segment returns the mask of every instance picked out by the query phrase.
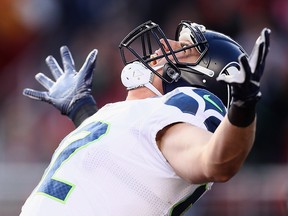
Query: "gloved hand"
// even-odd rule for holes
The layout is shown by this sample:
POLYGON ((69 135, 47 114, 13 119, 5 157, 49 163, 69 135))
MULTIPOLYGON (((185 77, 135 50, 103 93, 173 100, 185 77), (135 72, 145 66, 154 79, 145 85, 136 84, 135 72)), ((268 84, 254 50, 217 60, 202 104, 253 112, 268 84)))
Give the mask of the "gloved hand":
POLYGON ((51 104, 61 112, 61 114, 66 115, 73 121, 77 127, 83 120, 97 112, 96 103, 91 94, 93 73, 95 67, 98 50, 95 49, 89 53, 84 64, 78 72, 76 71, 73 58, 67 46, 62 46, 60 50, 64 71, 61 68, 53 56, 49 56, 46 58, 46 62, 55 80, 55 81, 52 80, 45 75, 41 73, 36 74, 35 79, 49 91, 39 91, 27 88, 23 89, 23 95, 27 96, 33 99, 40 100, 51 104))
POLYGON ((260 80, 263 74, 265 66, 265 61, 269 50, 270 42, 270 29, 264 28, 259 36, 249 57, 244 54, 239 56, 240 69, 238 73, 233 74, 229 75, 222 75, 217 78, 218 81, 223 81, 231 85, 232 98, 232 102, 230 107, 228 111, 228 117, 231 123, 237 126, 243 127, 247 126, 254 120, 255 114, 255 108, 257 101, 261 98, 260 85, 260 80))

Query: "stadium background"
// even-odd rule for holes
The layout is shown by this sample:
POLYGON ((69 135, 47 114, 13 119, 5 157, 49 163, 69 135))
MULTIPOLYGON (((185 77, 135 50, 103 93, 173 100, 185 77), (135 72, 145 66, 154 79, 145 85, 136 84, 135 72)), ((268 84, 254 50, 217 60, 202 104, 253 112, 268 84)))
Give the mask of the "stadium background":
POLYGON ((79 69, 89 51, 96 47, 99 51, 94 80, 93 93, 100 107, 106 103, 124 99, 126 93, 120 82, 119 76, 122 66, 117 45, 128 32, 141 23, 150 19, 159 24, 169 37, 173 37, 177 25, 183 18, 205 25, 209 28, 224 32, 240 42, 249 54, 262 28, 267 26, 272 29, 271 42, 271 50, 267 60, 266 71, 262 85, 263 97, 258 107, 259 115, 258 128, 255 146, 243 168, 230 182, 223 184, 216 184, 213 188, 201 201, 196 204, 192 212, 198 216, 218 215, 249 216, 283 216, 288 214, 288 168, 288 70, 287 66, 288 56, 288 0, 181 0, 175 1, 169 0, 147 1, 122 0, 0 0, 0 168, 0 216, 14 216, 19 214, 21 206, 38 181, 54 150, 63 137, 74 128, 70 120, 60 114, 57 110, 46 104, 34 101, 22 96, 22 88, 44 89, 34 80, 34 75, 40 71, 50 76, 50 72, 45 64, 45 58, 52 53, 59 61, 59 47, 67 44, 79 69))

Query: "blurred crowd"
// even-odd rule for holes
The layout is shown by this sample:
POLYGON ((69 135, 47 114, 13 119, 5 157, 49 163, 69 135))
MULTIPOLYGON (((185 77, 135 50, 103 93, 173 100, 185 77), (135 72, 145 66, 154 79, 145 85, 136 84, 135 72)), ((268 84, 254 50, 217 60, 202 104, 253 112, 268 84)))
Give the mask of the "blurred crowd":
POLYGON ((268 27, 272 30, 271 39, 271 50, 267 60, 266 71, 262 86, 263 97, 258 107, 259 112, 258 129, 255 146, 247 162, 251 164, 285 164, 288 160, 288 71, 286 64, 288 57, 288 0, 282 0, 180 0, 176 1, 168 0, 163 1, 103 0, 1 0, 0 13, 0 162, 47 162, 62 138, 74 128, 72 122, 49 105, 22 96, 22 90, 26 87, 41 90, 45 89, 34 79, 35 73, 42 72, 53 78, 44 60, 48 55, 52 55, 61 63, 59 50, 62 45, 67 45, 70 49, 74 58, 76 66, 79 69, 90 51, 96 47, 99 51, 94 79, 93 94, 100 108, 107 103, 125 99, 126 91, 121 84, 120 75, 123 65, 120 58, 118 46, 123 37, 141 23, 151 20, 159 24, 169 38, 173 38, 178 23, 184 19, 203 24, 208 28, 222 32, 237 40, 250 53, 256 39, 263 27, 268 27))

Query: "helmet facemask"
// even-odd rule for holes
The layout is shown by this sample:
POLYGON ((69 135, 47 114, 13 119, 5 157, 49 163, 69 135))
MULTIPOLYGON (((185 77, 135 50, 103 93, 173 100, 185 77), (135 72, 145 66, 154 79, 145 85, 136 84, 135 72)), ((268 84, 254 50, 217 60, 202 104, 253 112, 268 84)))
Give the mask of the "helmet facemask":
MULTIPOLYGON (((185 28, 189 27, 189 31, 191 31, 192 44, 181 48, 176 50, 173 50, 169 43, 167 38, 161 29, 158 24, 149 21, 139 26, 128 34, 122 41, 119 47, 122 59, 125 65, 129 64, 135 61, 140 61, 143 65, 168 84, 175 82, 177 82, 181 75, 180 68, 184 70, 185 69, 191 72, 199 73, 199 71, 194 68, 199 68, 198 63, 205 54, 207 52, 208 46, 206 39, 202 32, 204 26, 202 26, 195 24, 193 26, 189 26, 185 22, 185 28), (197 61, 189 63, 184 62, 177 58, 176 54, 186 50, 194 47, 197 49, 200 55, 197 61), (166 64, 161 65, 153 66, 154 61, 165 58, 166 64), (162 55, 155 55, 155 51, 161 48, 162 55), (164 74, 162 75, 156 71, 161 68, 164 68, 164 74), (168 51, 164 49, 163 43, 165 43, 165 47, 168 48, 168 51)), ((204 73, 213 73, 213 71, 208 71, 204 69, 204 73)), ((178 26, 177 32, 181 29, 178 26)))

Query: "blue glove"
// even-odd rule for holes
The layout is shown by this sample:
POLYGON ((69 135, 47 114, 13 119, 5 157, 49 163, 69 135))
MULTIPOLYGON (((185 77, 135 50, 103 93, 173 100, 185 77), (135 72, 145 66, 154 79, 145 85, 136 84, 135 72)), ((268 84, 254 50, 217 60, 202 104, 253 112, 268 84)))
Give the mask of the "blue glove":
POLYGON ((61 112, 61 114, 66 115, 73 121, 77 127, 83 120, 97 112, 96 103, 91 94, 93 73, 95 67, 98 50, 94 49, 87 57, 85 62, 78 73, 75 68, 74 61, 68 47, 62 46, 60 50, 64 71, 61 68, 53 56, 49 56, 46 58, 46 62, 55 80, 55 81, 52 80, 45 75, 41 73, 36 74, 35 79, 49 91, 39 91, 27 88, 23 89, 23 95, 27 96, 33 99, 40 100, 51 104, 61 112))
POLYGON ((223 81, 230 84, 231 86, 232 102, 228 112, 228 117, 231 123, 237 126, 243 127, 247 126, 254 120, 255 114, 255 110, 256 104, 261 97, 260 86, 260 81, 264 71, 266 57, 269 51, 270 47, 270 29, 264 28, 259 36, 249 57, 244 54, 239 56, 240 69, 238 73, 227 75, 224 74, 216 79, 219 81, 223 81))

